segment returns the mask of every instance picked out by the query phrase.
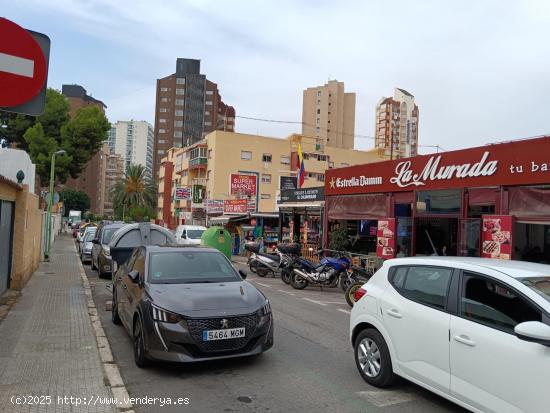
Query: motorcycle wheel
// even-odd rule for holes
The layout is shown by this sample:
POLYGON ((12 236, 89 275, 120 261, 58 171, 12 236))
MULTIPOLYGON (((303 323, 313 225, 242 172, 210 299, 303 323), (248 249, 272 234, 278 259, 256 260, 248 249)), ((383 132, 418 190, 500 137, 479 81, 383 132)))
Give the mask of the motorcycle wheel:
POLYGON ((308 281, 294 273, 292 273, 290 280, 290 285, 294 288, 300 290, 301 290, 307 287, 309 283, 308 282, 308 281))
POLYGON ((340 278, 339 285, 343 292, 346 292, 349 286, 355 282, 356 282, 353 277, 349 277, 345 274, 342 274, 340 278))
POLYGON ((291 280, 292 273, 291 270, 285 269, 284 268, 281 272, 281 280, 286 284, 290 284, 291 280))
POLYGON ((251 272, 256 273, 257 267, 258 267, 258 263, 255 261, 251 261, 249 264, 249 268, 251 272))
POLYGON ((266 277, 268 275, 269 271, 267 268, 259 266, 256 270, 256 274, 260 277, 266 277))
POLYGON ((356 291, 364 285, 364 282, 355 282, 348 286, 348 287, 345 293, 345 297, 346 301, 350 307, 353 307, 356 301, 354 295, 356 291))

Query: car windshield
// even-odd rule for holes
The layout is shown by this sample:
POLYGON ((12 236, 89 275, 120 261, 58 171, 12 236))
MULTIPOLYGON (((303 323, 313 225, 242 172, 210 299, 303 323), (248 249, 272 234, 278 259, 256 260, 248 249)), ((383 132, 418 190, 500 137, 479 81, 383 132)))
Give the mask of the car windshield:
POLYGON ((170 252, 151 253, 150 258, 148 281, 152 283, 166 283, 175 284, 198 283, 211 283, 220 282, 241 281, 241 279, 225 257, 221 253, 213 252, 170 251, 170 252))
POLYGON ((117 228, 106 228, 103 230, 102 241, 103 244, 108 244, 110 241, 113 235, 120 227, 115 227, 117 228))
POLYGON ((195 230, 189 229, 186 231, 187 233, 188 238, 193 239, 200 239, 204 231, 205 230, 195 230))
POLYGON ((534 291, 540 295, 545 299, 550 302, 550 275, 545 277, 534 277, 524 278, 520 279, 522 283, 534 290, 534 291))
POLYGON ((96 231, 89 231, 86 235, 84 239, 85 242, 88 242, 93 240, 95 236, 96 231))

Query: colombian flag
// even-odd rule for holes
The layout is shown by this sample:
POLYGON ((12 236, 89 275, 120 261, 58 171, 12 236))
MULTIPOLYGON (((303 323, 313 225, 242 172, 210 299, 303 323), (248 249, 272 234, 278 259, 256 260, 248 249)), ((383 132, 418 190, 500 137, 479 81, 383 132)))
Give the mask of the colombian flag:
POLYGON ((299 169, 297 179, 298 184, 298 188, 302 188, 305 178, 305 170, 303 156, 301 149, 301 145, 299 143, 298 145, 298 149, 297 151, 299 159, 299 169))

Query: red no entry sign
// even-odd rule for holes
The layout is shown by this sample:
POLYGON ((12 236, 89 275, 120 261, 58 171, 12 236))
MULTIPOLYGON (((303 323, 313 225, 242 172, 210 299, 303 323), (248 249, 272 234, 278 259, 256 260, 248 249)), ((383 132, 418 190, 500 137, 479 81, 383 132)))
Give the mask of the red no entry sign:
POLYGON ((23 104, 36 96, 41 92, 47 77, 47 65, 45 56, 40 46, 30 33, 18 25, 4 18, 0 18, 0 64, 0 107, 9 107, 23 104))

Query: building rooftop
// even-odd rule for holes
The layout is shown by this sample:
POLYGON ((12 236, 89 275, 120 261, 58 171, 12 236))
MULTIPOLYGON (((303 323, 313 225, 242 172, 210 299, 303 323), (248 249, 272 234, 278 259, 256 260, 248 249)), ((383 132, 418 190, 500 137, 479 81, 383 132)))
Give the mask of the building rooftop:
POLYGON ((108 107, 101 101, 96 99, 91 96, 87 95, 87 92, 85 88, 81 86, 76 84, 70 85, 62 85, 62 94, 66 96, 66 97, 79 98, 83 100, 89 102, 101 104, 104 108, 108 107))
POLYGON ((396 90, 397 90, 408 96, 413 97, 415 97, 412 94, 405 90, 400 88, 396 88, 396 90))

